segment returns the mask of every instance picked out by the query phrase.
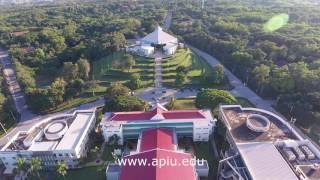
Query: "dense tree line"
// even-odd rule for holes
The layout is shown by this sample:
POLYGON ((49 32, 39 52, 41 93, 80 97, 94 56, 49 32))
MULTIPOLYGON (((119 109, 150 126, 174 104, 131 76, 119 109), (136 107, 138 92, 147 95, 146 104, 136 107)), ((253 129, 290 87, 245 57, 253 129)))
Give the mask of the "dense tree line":
MULTIPOLYGON (((225 1, 216 0, 216 1, 207 2, 205 9, 201 9, 197 3, 182 0, 177 2, 176 9, 173 19, 172 31, 179 35, 188 43, 211 54, 216 57, 234 73, 246 84, 262 96, 275 99, 279 110, 289 117, 295 117, 301 125, 309 127, 320 118, 319 98, 320 86, 320 15, 320 10, 316 7, 304 5, 301 1, 299 5, 280 0, 271 2, 262 2, 256 3, 250 0, 240 1, 229 0, 225 1), (274 18, 289 18, 288 24, 283 24, 276 29, 271 31, 265 27, 270 25, 277 26, 277 22, 271 20, 274 18)), ((282 21, 286 23, 286 19, 282 21)))
MULTIPOLYGON (((27 96, 27 102, 32 110, 38 112, 50 109, 71 98, 79 96, 81 92, 92 86, 91 75, 91 69, 92 62, 120 50, 126 46, 126 39, 131 39, 137 36, 142 36, 149 32, 151 32, 158 23, 163 21, 166 11, 161 3, 152 1, 144 2, 121 1, 121 3, 114 1, 102 2, 100 1, 95 3, 83 3, 72 4, 30 7, 26 6, 18 6, 9 10, 4 9, 0 10, 0 15, 4 15, 0 20, 0 45, 8 49, 10 55, 14 62, 17 73, 18 80, 22 85, 27 96)), ((120 70, 127 66, 129 71, 135 63, 132 56, 128 55, 119 61, 115 62, 113 65, 120 70)), ((132 89, 140 88, 141 85, 140 78, 134 75, 128 81, 128 85, 132 89)))

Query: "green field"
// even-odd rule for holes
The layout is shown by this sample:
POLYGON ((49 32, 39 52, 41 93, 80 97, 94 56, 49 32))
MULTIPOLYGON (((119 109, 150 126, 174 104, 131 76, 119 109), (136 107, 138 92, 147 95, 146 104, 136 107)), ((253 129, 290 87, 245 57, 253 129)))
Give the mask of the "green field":
POLYGON ((180 98, 175 100, 172 108, 173 110, 188 109, 196 109, 195 104, 194 106, 194 102, 195 98, 180 98))
POLYGON ((125 54, 126 53, 121 51, 108 56, 101 59, 93 63, 93 75, 95 80, 97 80, 100 87, 107 87, 110 83, 118 81, 123 82, 129 80, 131 74, 138 73, 141 77, 142 82, 143 80, 143 85, 144 87, 151 86, 153 85, 154 75, 154 60, 138 56, 133 56, 135 60, 135 64, 131 70, 127 69, 123 70, 117 69, 112 68, 112 63, 117 60, 117 61, 121 61, 121 60, 125 54))
POLYGON ((189 49, 178 49, 176 53, 171 57, 167 59, 164 60, 162 64, 163 70, 163 82, 168 85, 173 85, 175 80, 177 67, 182 66, 186 67, 187 71, 187 79, 185 85, 204 85, 202 78, 205 75, 210 75, 212 72, 212 68, 207 64, 208 63, 195 54, 189 49))

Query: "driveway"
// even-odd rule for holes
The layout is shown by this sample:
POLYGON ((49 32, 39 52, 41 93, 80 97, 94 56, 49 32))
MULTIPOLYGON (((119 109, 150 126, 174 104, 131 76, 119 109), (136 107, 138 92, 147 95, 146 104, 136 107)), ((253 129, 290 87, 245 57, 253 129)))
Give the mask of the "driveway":
POLYGON ((4 49, 0 49, 0 63, 1 63, 3 67, 2 72, 3 75, 10 93, 13 99, 15 107, 17 111, 20 115, 20 121, 26 121, 36 116, 36 115, 31 112, 27 107, 25 97, 20 85, 19 84, 17 80, 15 70, 11 60, 8 54, 4 49))

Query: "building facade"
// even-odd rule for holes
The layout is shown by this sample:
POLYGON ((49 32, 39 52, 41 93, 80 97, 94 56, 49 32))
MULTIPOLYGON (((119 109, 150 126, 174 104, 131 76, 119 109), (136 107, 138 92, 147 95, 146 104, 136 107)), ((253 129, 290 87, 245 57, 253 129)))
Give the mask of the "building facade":
POLYGON ((110 112, 106 113, 101 123, 101 126, 105 140, 108 141, 110 137, 115 135, 119 137, 119 144, 123 143, 125 139, 138 139, 141 132, 141 130, 153 128, 174 128, 175 131, 178 137, 192 137, 194 141, 208 141, 210 135, 211 135, 216 124, 216 119, 213 118, 210 110, 179 110, 169 111, 161 105, 157 103, 157 105, 153 110, 146 112, 110 112))

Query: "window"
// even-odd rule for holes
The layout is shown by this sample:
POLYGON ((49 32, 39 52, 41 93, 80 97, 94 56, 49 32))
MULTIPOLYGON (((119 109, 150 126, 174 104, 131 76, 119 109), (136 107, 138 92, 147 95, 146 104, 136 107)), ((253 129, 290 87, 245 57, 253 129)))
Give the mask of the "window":
POLYGON ((60 154, 58 155, 61 157, 64 155, 60 154))

